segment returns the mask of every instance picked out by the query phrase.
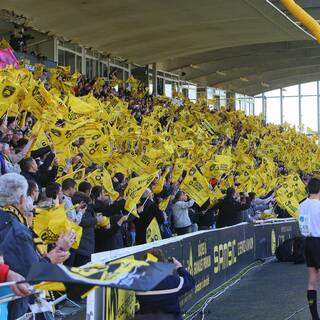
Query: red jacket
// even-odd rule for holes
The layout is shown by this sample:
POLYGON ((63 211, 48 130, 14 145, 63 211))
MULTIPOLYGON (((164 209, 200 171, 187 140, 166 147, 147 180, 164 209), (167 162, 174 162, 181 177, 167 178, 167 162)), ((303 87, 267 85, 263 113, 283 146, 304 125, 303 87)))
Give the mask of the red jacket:
POLYGON ((6 282, 7 277, 9 270, 9 266, 5 264, 0 264, 0 283, 5 282, 6 282))

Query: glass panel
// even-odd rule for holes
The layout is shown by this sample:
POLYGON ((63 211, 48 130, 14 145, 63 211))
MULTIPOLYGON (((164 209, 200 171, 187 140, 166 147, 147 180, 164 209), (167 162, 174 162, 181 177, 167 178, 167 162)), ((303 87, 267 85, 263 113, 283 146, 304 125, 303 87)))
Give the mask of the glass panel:
POLYGON ((168 98, 172 98, 172 83, 171 83, 167 81, 165 83, 165 96, 170 97, 168 98))
POLYGON ((310 83, 305 83, 301 84, 301 95, 317 95, 317 82, 308 82, 310 83))
POLYGON ((188 85, 183 85, 182 88, 182 92, 183 96, 188 97, 188 85))
POLYGON ((266 105, 266 119, 268 123, 280 124, 281 122, 281 116, 280 101, 280 97, 277 97, 271 98, 270 97, 266 99, 267 104, 266 105))
POLYGON ((297 97, 284 97, 283 100, 283 121, 288 123, 297 127, 299 126, 299 98, 297 97))
POLYGON ((250 115, 254 115, 254 101, 251 100, 250 103, 250 115))
POLYGON ((302 123, 304 126, 304 131, 306 132, 307 127, 311 128, 312 130, 317 132, 318 131, 317 124, 317 98, 316 96, 312 97, 302 97, 301 100, 301 105, 302 123))
POLYGON ((268 97, 279 97, 280 95, 280 89, 275 89, 277 90, 273 90, 271 91, 265 92, 265 96, 268 97))
POLYGON ((159 92, 156 92, 160 95, 163 95, 164 93, 164 79, 162 78, 157 78, 157 91, 159 92))
POLYGON ((189 86, 189 98, 192 102, 196 102, 197 97, 197 93, 196 86, 190 85, 189 86))
POLYGON ((259 116, 262 112, 263 114, 263 99, 262 97, 260 98, 255 98, 254 111, 254 115, 259 116))
POLYGON ((237 99, 236 102, 235 106, 236 110, 241 110, 241 104, 242 104, 240 99, 237 99))
POLYGON ((289 87, 283 88, 283 96, 298 96, 299 92, 299 86, 297 85, 293 85, 295 86, 291 86, 289 87))
POLYGON ((78 56, 76 56, 76 71, 81 72, 82 72, 82 57, 78 56))
POLYGON ((60 65, 64 66, 65 64, 65 57, 64 53, 65 53, 64 51, 59 49, 58 52, 58 65, 60 65))
POLYGON ((214 89, 209 87, 207 89, 207 97, 208 101, 209 99, 213 99, 214 95, 214 89))
POLYGON ((129 76, 129 72, 125 71, 124 75, 125 81, 128 80, 129 76))
POLYGON ((71 68, 71 72, 75 72, 75 54, 67 51, 65 53, 65 66, 70 66, 71 68))
POLYGON ((246 110, 245 111, 246 115, 250 115, 250 104, 249 100, 245 100, 245 103, 246 107, 245 105, 246 110))
POLYGON ((86 76, 90 79, 92 79, 92 60, 87 58, 86 59, 86 76))

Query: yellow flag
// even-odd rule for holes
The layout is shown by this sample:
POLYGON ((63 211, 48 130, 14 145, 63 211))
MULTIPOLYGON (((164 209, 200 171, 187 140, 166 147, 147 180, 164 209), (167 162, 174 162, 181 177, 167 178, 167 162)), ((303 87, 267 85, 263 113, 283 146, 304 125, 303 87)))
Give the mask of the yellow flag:
POLYGON ((134 178, 130 179, 130 180, 124 194, 126 199, 125 208, 128 212, 132 212, 136 207, 141 197, 146 190, 154 179, 155 179, 158 173, 159 172, 156 172, 152 174, 144 174, 134 178))
POLYGON ((158 194, 162 192, 166 177, 168 174, 170 170, 170 168, 166 168, 166 169, 159 179, 157 183, 155 184, 153 188, 153 192, 156 194, 158 194))
POLYGON ((80 182, 82 182, 85 176, 85 168, 83 168, 76 171, 65 175, 60 177, 55 181, 61 184, 67 179, 69 178, 74 180, 78 186, 80 182))
POLYGON ((119 193, 114 190, 111 177, 108 171, 104 168, 100 169, 98 169, 92 172, 87 178, 88 182, 89 182, 94 186, 101 186, 103 187, 107 194, 109 194, 113 201, 114 201, 119 197, 119 193))
POLYGON ((190 169, 188 167, 188 160, 184 158, 177 158, 174 163, 174 167, 172 173, 172 181, 173 183, 177 182, 180 177, 182 174, 184 169, 186 170, 190 169))
POLYGON ((43 83, 34 81, 33 85, 29 88, 29 91, 22 105, 30 111, 38 119, 40 119, 42 114, 49 105, 53 106, 57 105, 54 98, 45 88, 43 84, 43 83))
POLYGON ((186 176, 182 182, 180 186, 180 189, 187 193, 189 196, 191 198, 201 207, 208 199, 210 195, 211 190, 210 190, 208 182, 206 180, 201 174, 196 167, 192 167, 188 172, 186 176))
POLYGON ((73 112, 79 114, 83 114, 97 112, 98 110, 96 106, 88 103, 70 93, 69 92, 68 100, 68 104, 73 112))
POLYGON ((35 64, 34 77, 35 79, 39 79, 43 74, 44 66, 43 64, 35 64))
POLYGON ((211 191, 210 196, 210 206, 213 207, 218 201, 219 200, 223 198, 224 196, 224 194, 223 194, 218 186, 217 186, 211 191))
POLYGON ((103 216, 102 219, 102 221, 96 225, 100 226, 98 227, 106 227, 109 223, 110 225, 110 218, 105 216, 103 216))
POLYGON ((212 159, 213 160, 208 161, 201 169, 202 173, 208 178, 217 178, 221 176, 222 174, 227 173, 232 170, 233 165, 232 162, 232 157, 228 156, 220 155, 214 155, 212 159))
POLYGON ((45 147, 49 145, 50 145, 50 143, 47 136, 46 135, 43 129, 41 128, 38 132, 37 138, 36 139, 31 149, 31 151, 34 150, 41 149, 39 148, 45 147))
POLYGON ((148 227, 146 233, 146 243, 148 243, 160 240, 162 239, 160 229, 157 221, 156 218, 153 218, 148 227))
POLYGON ((288 211, 289 214, 297 220, 298 220, 299 213, 298 215, 299 202, 296 198, 293 193, 287 190, 283 187, 281 187, 281 188, 277 190, 275 199, 276 199, 278 205, 282 208, 288 211))
POLYGON ((19 85, 18 83, 8 80, 1 82, 0 85, 0 104, 4 104, 8 106, 8 107, 13 104, 16 104, 21 96, 23 95, 23 91, 19 85))
POLYGON ((68 219, 63 204, 61 205, 47 209, 37 208, 36 210, 36 214, 33 221, 33 229, 45 244, 49 244, 54 243, 58 240, 61 234, 65 234, 72 229, 76 235, 76 240, 72 247, 76 250, 79 246, 82 234, 82 228, 68 219))
POLYGON ((159 204, 159 208, 161 211, 165 211, 168 206, 169 202, 170 202, 171 196, 168 197, 160 202, 159 204))
POLYGON ((66 290, 65 285, 61 282, 41 282, 41 283, 33 285, 33 288, 40 290, 51 291, 60 291, 64 292, 66 290))

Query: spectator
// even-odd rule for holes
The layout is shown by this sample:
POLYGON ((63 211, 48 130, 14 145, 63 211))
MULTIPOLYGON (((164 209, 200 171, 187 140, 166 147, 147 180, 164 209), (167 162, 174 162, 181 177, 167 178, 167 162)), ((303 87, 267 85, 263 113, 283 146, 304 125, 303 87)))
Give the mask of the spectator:
POLYGON ((13 133, 13 137, 11 141, 11 145, 15 148, 16 148, 19 140, 23 139, 24 135, 23 136, 23 131, 20 129, 15 129, 13 133))
MULTIPOLYGON (((51 167, 53 161, 55 157, 55 153, 50 152, 45 155, 45 159, 41 165, 39 166, 35 160, 31 157, 24 159, 21 163, 22 175, 26 177, 27 180, 34 180, 38 185, 40 191, 44 187, 48 185, 49 183, 53 182, 57 174, 57 166, 56 164, 51 167)), ((36 154, 34 152, 34 157, 36 154)))
MULTIPOLYGON (((46 257, 41 257, 34 244, 33 240, 33 236, 28 226, 25 212, 28 184, 24 177, 15 173, 11 173, 0 176, 0 250, 3 254, 4 261, 9 266, 11 270, 25 277, 26 277, 32 264, 41 261, 55 263, 62 263, 69 255, 69 250, 73 241, 69 236, 60 238, 56 247, 47 254, 46 257)), ((29 297, 10 302, 8 306, 9 319, 15 319, 20 317, 28 311, 29 297)))
POLYGON ((90 197, 92 189, 92 185, 88 182, 86 181, 84 181, 80 183, 78 187, 79 192, 81 192, 85 194, 89 197, 90 197))
MULTIPOLYGON (((155 288, 150 291, 144 292, 137 292, 136 294, 140 307, 136 316, 136 320, 158 319, 169 320, 171 319, 182 320, 182 314, 179 303, 179 297, 196 286, 195 285, 195 281, 188 271, 183 268, 181 263, 172 256, 172 261, 176 267, 176 272, 173 274, 168 276, 158 284, 155 288)), ((167 262, 161 249, 154 249, 148 252, 148 253, 157 258, 157 262, 167 262)), ((145 259, 147 259, 146 255, 145 259)))
POLYGON ((72 201, 72 197, 73 197, 76 191, 76 184, 74 180, 69 178, 67 178, 67 179, 63 181, 62 186, 63 197, 64 209, 68 211, 67 215, 70 220, 71 221, 77 224, 80 224, 83 215, 86 209, 86 207, 85 203, 80 203, 78 207, 74 207, 74 205, 72 201))
POLYGON ((45 193, 45 197, 38 203, 38 207, 43 207, 41 208, 56 206, 63 203, 63 196, 62 189, 60 184, 56 182, 49 184, 46 188, 45 193))
POLYGON ((76 192, 72 197, 72 203, 75 205, 79 204, 83 206, 84 213, 79 224, 83 229, 80 244, 78 249, 76 249, 75 254, 74 262, 72 265, 76 267, 83 265, 89 262, 91 258, 91 254, 95 253, 94 252, 95 246, 95 232, 94 230, 96 225, 102 222, 102 216, 98 215, 96 216, 90 204, 91 200, 85 193, 80 192, 76 192))
POLYGON ((173 219, 174 223, 175 231, 178 235, 183 235, 191 232, 191 227, 192 223, 190 218, 189 215, 189 208, 193 207, 194 202, 192 199, 188 201, 188 198, 186 194, 182 191, 178 191, 173 201, 173 219))
POLYGON ((125 231, 122 225, 127 221, 128 217, 127 215, 123 215, 124 209, 124 201, 118 201, 111 205, 110 199, 104 195, 103 187, 99 186, 95 186, 92 190, 92 194, 93 208, 96 213, 101 213, 105 216, 110 217, 110 225, 106 227, 99 227, 95 229, 95 252, 100 252, 118 249, 125 247, 124 239, 124 235, 125 231))
POLYGON ((251 199, 248 197, 246 197, 246 202, 242 204, 236 200, 236 193, 235 188, 231 187, 227 189, 225 198, 218 202, 218 204, 214 208, 219 210, 217 221, 217 228, 223 228, 221 227, 231 226, 240 223, 242 220, 242 215, 241 211, 245 210, 249 208, 251 204, 251 199))
POLYGON ((13 151, 9 145, 8 143, 4 143, 3 146, 3 152, 5 164, 5 172, 7 173, 11 173, 15 172, 16 173, 20 173, 21 171, 20 166, 16 163, 13 162, 11 158, 13 151))
POLYGON ((28 188, 26 204, 26 211, 27 213, 31 213, 34 209, 34 203, 38 201, 39 197, 39 190, 38 186, 36 182, 32 180, 29 180, 28 183, 28 188))
POLYGON ((137 245, 146 243, 146 231, 153 218, 156 218, 159 225, 160 225, 165 221, 163 212, 159 209, 158 205, 153 201, 153 195, 150 189, 147 189, 143 195, 137 207, 138 207, 139 218, 135 218, 134 222, 136 229, 136 243, 137 245))

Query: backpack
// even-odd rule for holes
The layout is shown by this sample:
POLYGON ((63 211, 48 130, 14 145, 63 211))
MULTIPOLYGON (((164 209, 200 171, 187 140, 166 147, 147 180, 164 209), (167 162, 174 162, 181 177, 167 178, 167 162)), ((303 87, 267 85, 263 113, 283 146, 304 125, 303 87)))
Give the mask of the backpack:
POLYGON ((276 248, 275 254, 278 261, 283 262, 290 262, 294 261, 293 258, 293 251, 294 239, 289 239, 287 240, 286 240, 276 248))
POLYGON ((275 254, 279 262, 293 262, 296 264, 304 263, 305 260, 304 255, 304 247, 305 239, 302 237, 294 237, 296 238, 286 240, 278 247, 277 248, 275 254))
POLYGON ((294 238, 293 247, 293 261, 295 264, 299 264, 304 263, 305 259, 304 252, 305 242, 305 238, 301 237, 296 237, 294 238))

